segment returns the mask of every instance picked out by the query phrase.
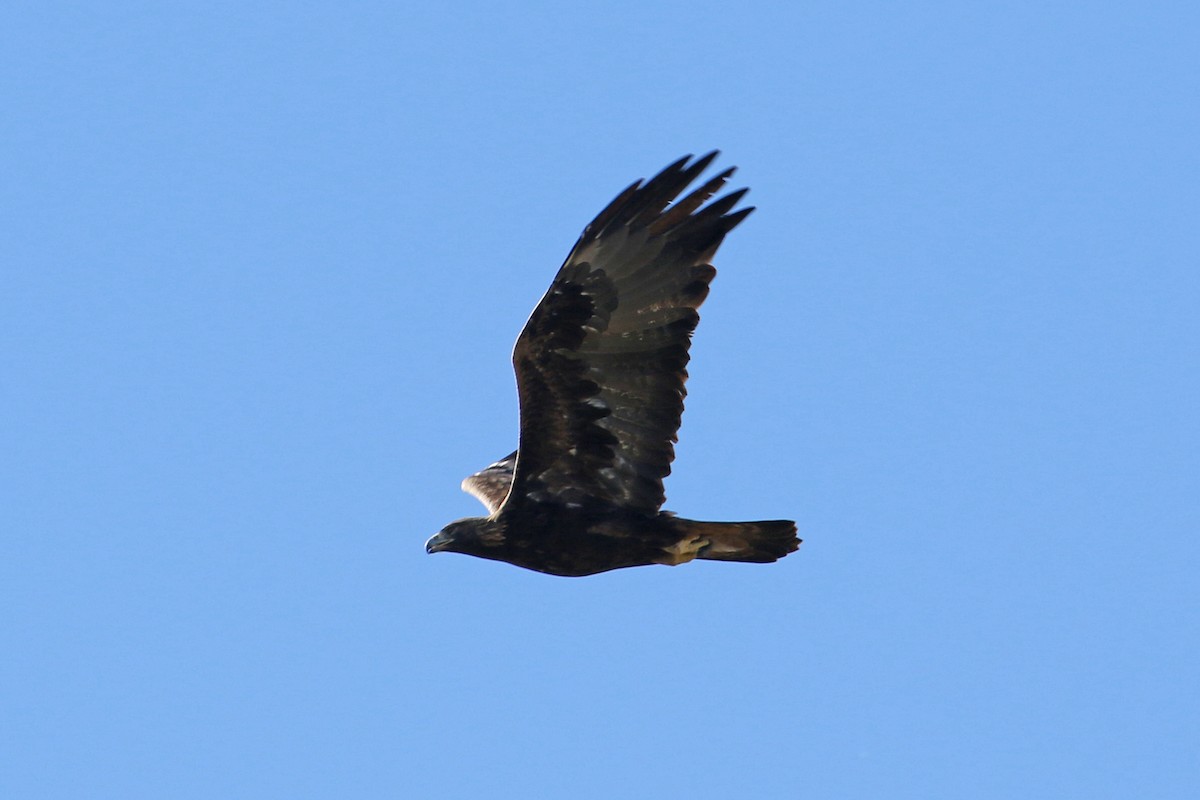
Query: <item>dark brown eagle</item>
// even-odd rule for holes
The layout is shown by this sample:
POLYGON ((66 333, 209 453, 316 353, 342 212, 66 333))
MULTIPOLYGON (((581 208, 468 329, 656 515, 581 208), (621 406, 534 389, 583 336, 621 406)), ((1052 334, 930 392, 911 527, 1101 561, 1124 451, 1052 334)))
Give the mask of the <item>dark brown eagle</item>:
POLYGON ((691 155, 674 162, 648 182, 637 181, 618 195, 586 228, 521 332, 513 352, 520 404, 519 450, 463 481, 463 489, 481 499, 491 515, 454 521, 426 543, 427 552, 452 551, 500 561, 558 576, 584 576, 620 568, 653 564, 675 565, 695 559, 770 563, 798 549, 794 521, 702 522, 680 518, 660 510, 683 409, 690 339, 716 270, 709 263, 726 235, 752 211, 751 207, 732 211, 747 190, 743 188, 705 205, 736 170, 727 169, 681 199, 676 199, 718 155, 715 151, 689 164, 691 155))

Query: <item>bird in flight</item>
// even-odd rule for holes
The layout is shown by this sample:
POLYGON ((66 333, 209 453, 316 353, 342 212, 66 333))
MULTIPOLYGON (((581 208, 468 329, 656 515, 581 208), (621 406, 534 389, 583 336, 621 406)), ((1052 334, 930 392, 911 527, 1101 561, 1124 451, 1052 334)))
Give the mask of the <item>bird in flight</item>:
POLYGON ((674 162, 649 181, 637 181, 618 195, 585 229, 521 332, 512 352, 520 404, 519 449, 463 481, 462 488, 482 501, 490 515, 454 521, 426 542, 426 552, 459 552, 559 576, 585 576, 620 568, 655 564, 676 565, 696 559, 766 563, 786 556, 800 545, 793 521, 707 522, 686 519, 661 510, 683 408, 690 340, 716 270, 709 264, 726 235, 754 209, 733 210, 747 190, 741 189, 708 203, 735 171, 730 167, 677 200, 718 155, 715 151, 693 162, 691 155, 674 162))

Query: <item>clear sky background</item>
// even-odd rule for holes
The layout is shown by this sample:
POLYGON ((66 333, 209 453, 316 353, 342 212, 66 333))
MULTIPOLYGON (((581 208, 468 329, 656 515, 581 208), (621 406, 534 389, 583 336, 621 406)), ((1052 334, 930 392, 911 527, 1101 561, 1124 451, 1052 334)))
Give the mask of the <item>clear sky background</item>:
POLYGON ((1194 3, 461 3, 13 3, 0 18, 0 790, 2 798, 1193 798, 1200 781, 1200 276, 1200 13, 1194 3), (452 554, 426 556, 422 542, 446 523, 480 510, 458 481, 513 448, 518 424, 510 345, 582 227, 619 189, 685 153, 720 148, 759 210, 727 240, 699 330, 668 508, 701 519, 795 517, 806 544, 774 566, 697 563, 564 580, 452 554))

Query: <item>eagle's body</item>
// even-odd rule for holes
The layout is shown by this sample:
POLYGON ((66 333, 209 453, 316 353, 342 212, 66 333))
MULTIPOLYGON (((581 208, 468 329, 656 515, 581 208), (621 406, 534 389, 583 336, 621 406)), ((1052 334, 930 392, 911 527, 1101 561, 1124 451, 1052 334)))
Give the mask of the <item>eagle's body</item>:
POLYGON ((572 508, 553 502, 520 503, 489 518, 470 518, 453 523, 443 531, 458 547, 432 547, 464 552, 550 574, 573 577, 584 576, 619 568, 655 564, 677 565, 698 557, 707 559, 770 562, 796 549, 795 524, 788 521, 745 523, 706 523, 678 518, 666 512, 650 516, 617 507, 572 508))
POLYGON ((716 156, 714 152, 690 165, 682 158, 644 185, 639 180, 620 195, 588 226, 519 336, 513 355, 521 404, 520 446, 516 452, 464 481, 464 488, 484 501, 491 516, 456 521, 430 540, 426 550, 462 552, 556 575, 581 576, 629 566, 682 563, 693 558, 764 562, 777 560, 799 546, 791 521, 714 523, 686 520, 659 510, 664 500, 662 480, 669 473, 683 405, 690 338, 715 271, 709 263, 726 234, 754 209, 732 211, 745 189, 703 206, 734 171, 728 169, 679 201, 675 199, 716 156))

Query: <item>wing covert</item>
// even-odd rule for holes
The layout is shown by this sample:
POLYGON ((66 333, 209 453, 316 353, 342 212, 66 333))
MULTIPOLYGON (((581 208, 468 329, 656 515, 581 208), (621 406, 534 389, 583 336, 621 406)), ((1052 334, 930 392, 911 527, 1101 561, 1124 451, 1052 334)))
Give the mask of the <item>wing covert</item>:
POLYGON ((495 513, 503 503, 509 492, 512 482, 513 473, 517 455, 516 450, 513 453, 464 479, 461 484, 462 490, 480 500, 490 513, 495 513))

